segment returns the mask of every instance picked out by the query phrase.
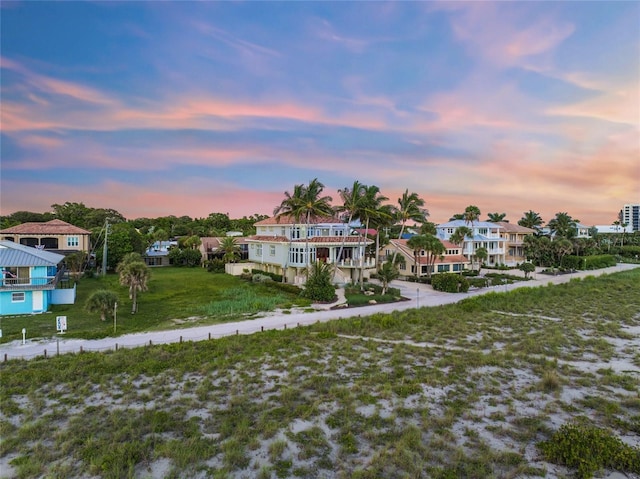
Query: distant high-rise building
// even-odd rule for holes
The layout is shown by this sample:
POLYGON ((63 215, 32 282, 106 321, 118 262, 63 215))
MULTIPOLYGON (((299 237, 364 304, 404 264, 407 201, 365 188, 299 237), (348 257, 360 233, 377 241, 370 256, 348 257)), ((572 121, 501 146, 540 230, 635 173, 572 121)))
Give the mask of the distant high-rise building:
POLYGON ((640 203, 636 204, 625 204, 621 211, 622 223, 629 225, 633 231, 640 231, 640 203))

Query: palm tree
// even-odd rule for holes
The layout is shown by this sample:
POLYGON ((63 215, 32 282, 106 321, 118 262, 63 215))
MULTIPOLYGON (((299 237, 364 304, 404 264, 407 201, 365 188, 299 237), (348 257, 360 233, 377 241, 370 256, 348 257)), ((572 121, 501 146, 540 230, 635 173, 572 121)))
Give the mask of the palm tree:
MULTIPOLYGON (((419 223, 424 223, 429 214, 427 210, 423 208, 425 202, 416 192, 409 193, 408 189, 406 189, 401 198, 398 199, 398 206, 396 210, 396 219, 401 223, 401 227, 398 239, 402 239, 407 221, 412 220, 419 223)), ((397 252, 395 250, 392 262, 394 262, 397 252)))
MULTIPOLYGON (((352 221, 359 218, 363 202, 365 185, 356 180, 353 184, 351 188, 347 188, 339 189, 338 192, 342 200, 342 205, 336 207, 336 212, 348 215, 347 225, 336 260, 337 263, 341 260, 347 236, 349 232, 352 221)), ((335 270, 336 274, 338 270, 336 266, 335 270)))
POLYGON ((471 225, 471 229, 473 229, 473 225, 475 221, 476 221, 480 218, 481 212, 478 207, 474 205, 466 206, 463 216, 464 222, 471 225))
POLYGON ((537 232, 540 232, 543 222, 543 221, 539 214, 533 211, 534 210, 530 210, 524 213, 523 217, 518 221, 518 225, 532 229, 533 229, 537 232))
MULTIPOLYGON (((363 196, 359 215, 361 220, 365 222, 365 232, 368 232, 371 220, 376 221, 387 216, 388 207, 385 208, 383 204, 388 198, 381 194, 379 187, 375 185, 363 186, 363 196)), ((361 289, 364 290, 364 262, 366 255, 361 258, 361 266, 360 279, 361 289)))
POLYGON ((118 300, 118 296, 115 292, 104 289, 93 291, 92 293, 85 302, 85 310, 90 313, 100 313, 100 317, 101 321, 106 321, 106 317, 111 315, 118 300))
POLYGON ((220 242, 220 247, 224 254, 222 259, 225 263, 229 262, 234 264, 240 257, 240 247, 236 242, 235 238, 229 236, 223 238, 220 242))
POLYGON ((121 284, 129 288, 129 296, 132 301, 132 314, 136 313, 138 309, 137 296, 138 291, 147 291, 147 283, 150 276, 150 272, 149 269, 143 261, 133 261, 118 266, 121 284))
POLYGON ((478 273, 480 273, 482 266, 484 262, 488 257, 488 252, 486 248, 484 247, 480 247, 475 251, 474 256, 478 259, 479 265, 478 273))
POLYGON ((388 286, 393 280, 397 279, 400 275, 398 267, 390 261, 387 261, 381 265, 381 266, 378 270, 378 278, 382 284, 382 289, 381 293, 382 295, 386 294, 388 286))
POLYGON ((488 213, 488 221, 491 222, 495 223, 503 221, 505 221, 504 218, 506 217, 506 213, 500 213, 494 212, 496 213, 488 213))
POLYGON ((459 226, 461 227, 457 227, 453 234, 449 237, 449 241, 459 246, 463 245, 464 241, 466 237, 473 237, 473 232, 469 227, 463 226, 459 226))
POLYGON ((565 256, 573 252, 573 245, 569 239, 562 238, 557 240, 553 241, 553 249, 558 257, 558 266, 562 267, 562 261, 565 256))
POLYGON ((305 234, 306 264, 308 272, 310 263, 309 244, 309 232, 311 221, 321 217, 332 217, 335 213, 330 203, 333 199, 329 196, 321 196, 325 186, 316 178, 309 182, 308 186, 302 185, 295 185, 293 196, 285 191, 285 198, 279 207, 274 210, 274 215, 279 218, 285 215, 292 216, 296 224, 304 218, 306 226, 305 234))
POLYGON ((414 274, 417 279, 419 276, 418 259, 420 252, 426 248, 428 243, 427 235, 414 235, 407 240, 407 246, 413 251, 414 261, 414 274))
POLYGON ((553 235, 569 239, 576 235, 576 227, 580 220, 573 219, 567 212, 558 212, 554 218, 549 221, 547 225, 553 235))
POLYGON ((445 246, 443 244, 437 237, 433 235, 427 234, 425 236, 427 240, 423 248, 426 254, 427 260, 427 277, 430 279, 435 268, 435 263, 438 258, 442 258, 446 250, 445 246))

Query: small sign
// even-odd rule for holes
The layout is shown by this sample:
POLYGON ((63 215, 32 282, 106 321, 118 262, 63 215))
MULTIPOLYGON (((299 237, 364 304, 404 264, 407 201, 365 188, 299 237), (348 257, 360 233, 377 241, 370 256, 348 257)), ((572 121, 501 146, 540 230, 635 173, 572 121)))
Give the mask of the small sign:
POLYGON ((58 332, 63 333, 67 330, 67 317, 65 316, 57 316, 56 319, 56 328, 58 332))

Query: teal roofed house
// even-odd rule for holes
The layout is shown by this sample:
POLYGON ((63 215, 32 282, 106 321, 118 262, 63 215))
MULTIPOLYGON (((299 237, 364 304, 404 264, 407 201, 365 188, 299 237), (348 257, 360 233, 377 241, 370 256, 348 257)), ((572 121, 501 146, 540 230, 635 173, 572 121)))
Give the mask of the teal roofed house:
POLYGON ((1 270, 0 287, 0 315, 13 315, 42 313, 48 311, 50 304, 73 304, 75 300, 75 286, 71 289, 58 289, 59 282, 64 272, 63 255, 19 244, 11 241, 0 240, 0 266, 1 270))

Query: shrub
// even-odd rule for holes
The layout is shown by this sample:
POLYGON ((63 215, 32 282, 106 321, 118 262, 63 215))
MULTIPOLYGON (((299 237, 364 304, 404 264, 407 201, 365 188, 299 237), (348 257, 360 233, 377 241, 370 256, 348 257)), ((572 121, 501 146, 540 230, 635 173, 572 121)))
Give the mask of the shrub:
POLYGON ((593 477, 594 473, 604 468, 608 468, 621 471, 640 473, 640 448, 627 445, 617 437, 604 430, 588 424, 573 423, 563 425, 549 440, 538 443, 538 447, 542 452, 546 460, 577 469, 577 477, 585 479, 593 477))
POLYGON ((332 280, 332 268, 330 264, 319 262, 317 262, 311 266, 302 296, 315 301, 330 302, 336 299, 335 289, 332 280))
POLYGON ((453 273, 439 273, 432 276, 432 285, 434 290, 454 293, 461 292, 467 292, 469 288, 469 282, 466 277, 453 273))
POLYGON ((621 257, 625 258, 636 259, 640 258, 640 246, 627 245, 620 247, 618 253, 621 257))
POLYGON ((259 274, 268 276, 274 281, 278 282, 282 282, 284 280, 283 279, 282 275, 268 272, 257 269, 253 269, 252 268, 251 273, 255 274, 259 274))
POLYGON ((208 272, 217 273, 224 273, 225 271, 225 263, 222 259, 218 258, 214 258, 214 259, 207 261, 206 265, 207 269, 208 272))
POLYGON ((269 276, 263 274, 257 273, 256 273, 252 275, 252 282, 257 283, 273 282, 273 279, 269 276))

